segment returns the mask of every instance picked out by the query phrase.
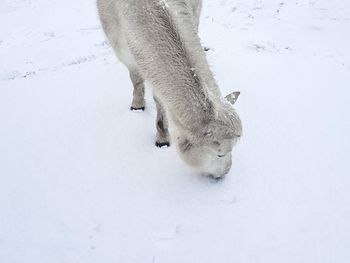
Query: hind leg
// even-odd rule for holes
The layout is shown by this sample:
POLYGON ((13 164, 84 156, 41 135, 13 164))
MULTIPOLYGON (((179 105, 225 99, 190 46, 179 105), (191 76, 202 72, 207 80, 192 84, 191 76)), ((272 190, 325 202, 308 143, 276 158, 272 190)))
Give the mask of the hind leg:
POLYGON ((157 147, 170 146, 170 138, 168 130, 168 122, 166 117, 166 113, 163 106, 162 105, 158 98, 154 96, 154 100, 156 105, 157 110, 156 129, 157 129, 156 140, 155 144, 157 147))
POLYGON ((137 66, 133 56, 129 48, 127 40, 119 20, 118 20, 113 6, 109 7, 111 1, 100 0, 97 1, 98 9, 103 29, 116 55, 119 59, 129 70, 130 78, 133 84, 134 89, 133 94, 133 100, 131 106, 131 110, 144 110, 145 106, 144 93, 144 80, 143 78, 137 69, 137 66))
POLYGON ((131 110, 144 110, 145 108, 145 101, 144 96, 145 92, 144 81, 143 77, 141 76, 137 70, 130 70, 129 72, 131 80, 133 84, 134 89, 133 92, 133 98, 131 106, 131 110))

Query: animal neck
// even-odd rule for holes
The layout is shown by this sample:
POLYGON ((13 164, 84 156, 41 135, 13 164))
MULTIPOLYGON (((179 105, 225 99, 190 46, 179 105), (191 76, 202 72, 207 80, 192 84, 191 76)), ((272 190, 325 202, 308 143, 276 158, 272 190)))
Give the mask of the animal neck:
POLYGON ((193 10, 188 2, 192 1, 176 0, 165 0, 168 4, 169 8, 169 12, 175 25, 175 30, 178 31, 186 51, 187 51, 187 56, 192 65, 195 70, 196 74, 204 85, 204 87, 213 99, 220 99, 222 96, 218 87, 217 83, 209 66, 199 37, 197 33, 196 22, 194 21, 193 10))

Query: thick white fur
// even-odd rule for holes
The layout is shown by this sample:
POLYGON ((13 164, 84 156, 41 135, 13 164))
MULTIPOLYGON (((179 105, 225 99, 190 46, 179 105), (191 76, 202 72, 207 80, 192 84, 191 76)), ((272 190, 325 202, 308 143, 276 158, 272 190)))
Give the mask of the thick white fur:
POLYGON ((171 141, 176 145, 180 157, 188 164, 201 173, 213 175, 215 177, 220 177, 228 172, 231 166, 231 153, 233 145, 240 136, 242 131, 240 119, 231 106, 223 99, 217 84, 209 67, 197 33, 202 0, 97 0, 100 18, 105 32, 119 59, 128 67, 131 76, 137 74, 150 83, 154 94, 159 100, 169 121, 171 141))

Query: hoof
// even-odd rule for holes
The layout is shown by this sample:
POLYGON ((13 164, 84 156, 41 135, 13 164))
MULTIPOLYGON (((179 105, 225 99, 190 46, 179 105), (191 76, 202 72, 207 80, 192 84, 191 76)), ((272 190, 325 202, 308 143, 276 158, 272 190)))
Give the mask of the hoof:
POLYGON ((165 146, 168 147, 170 146, 170 143, 168 142, 157 142, 156 140, 155 145, 160 148, 161 148, 165 146))
POLYGON ((141 110, 144 111, 145 109, 145 107, 138 107, 138 108, 131 106, 130 109, 132 111, 137 111, 141 110))

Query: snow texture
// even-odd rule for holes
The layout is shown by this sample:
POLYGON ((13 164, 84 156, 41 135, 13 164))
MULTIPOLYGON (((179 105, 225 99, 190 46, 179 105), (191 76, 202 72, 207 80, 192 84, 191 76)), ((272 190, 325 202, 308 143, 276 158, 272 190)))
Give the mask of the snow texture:
POLYGON ((215 181, 192 173, 177 157, 174 147, 159 149, 154 146, 155 132, 155 108, 148 90, 146 112, 129 111, 132 89, 126 68, 116 59, 103 34, 97 16, 94 0, 0 0, 0 263, 93 263, 97 262, 156 263, 231 262, 288 263, 345 263, 350 262, 350 51, 350 4, 348 0, 291 1, 261 0, 221 0, 204 2, 200 33, 203 45, 211 49, 206 53, 224 95, 238 89, 242 93, 235 106, 243 121, 244 135, 234 152, 232 170, 225 180, 215 181))

